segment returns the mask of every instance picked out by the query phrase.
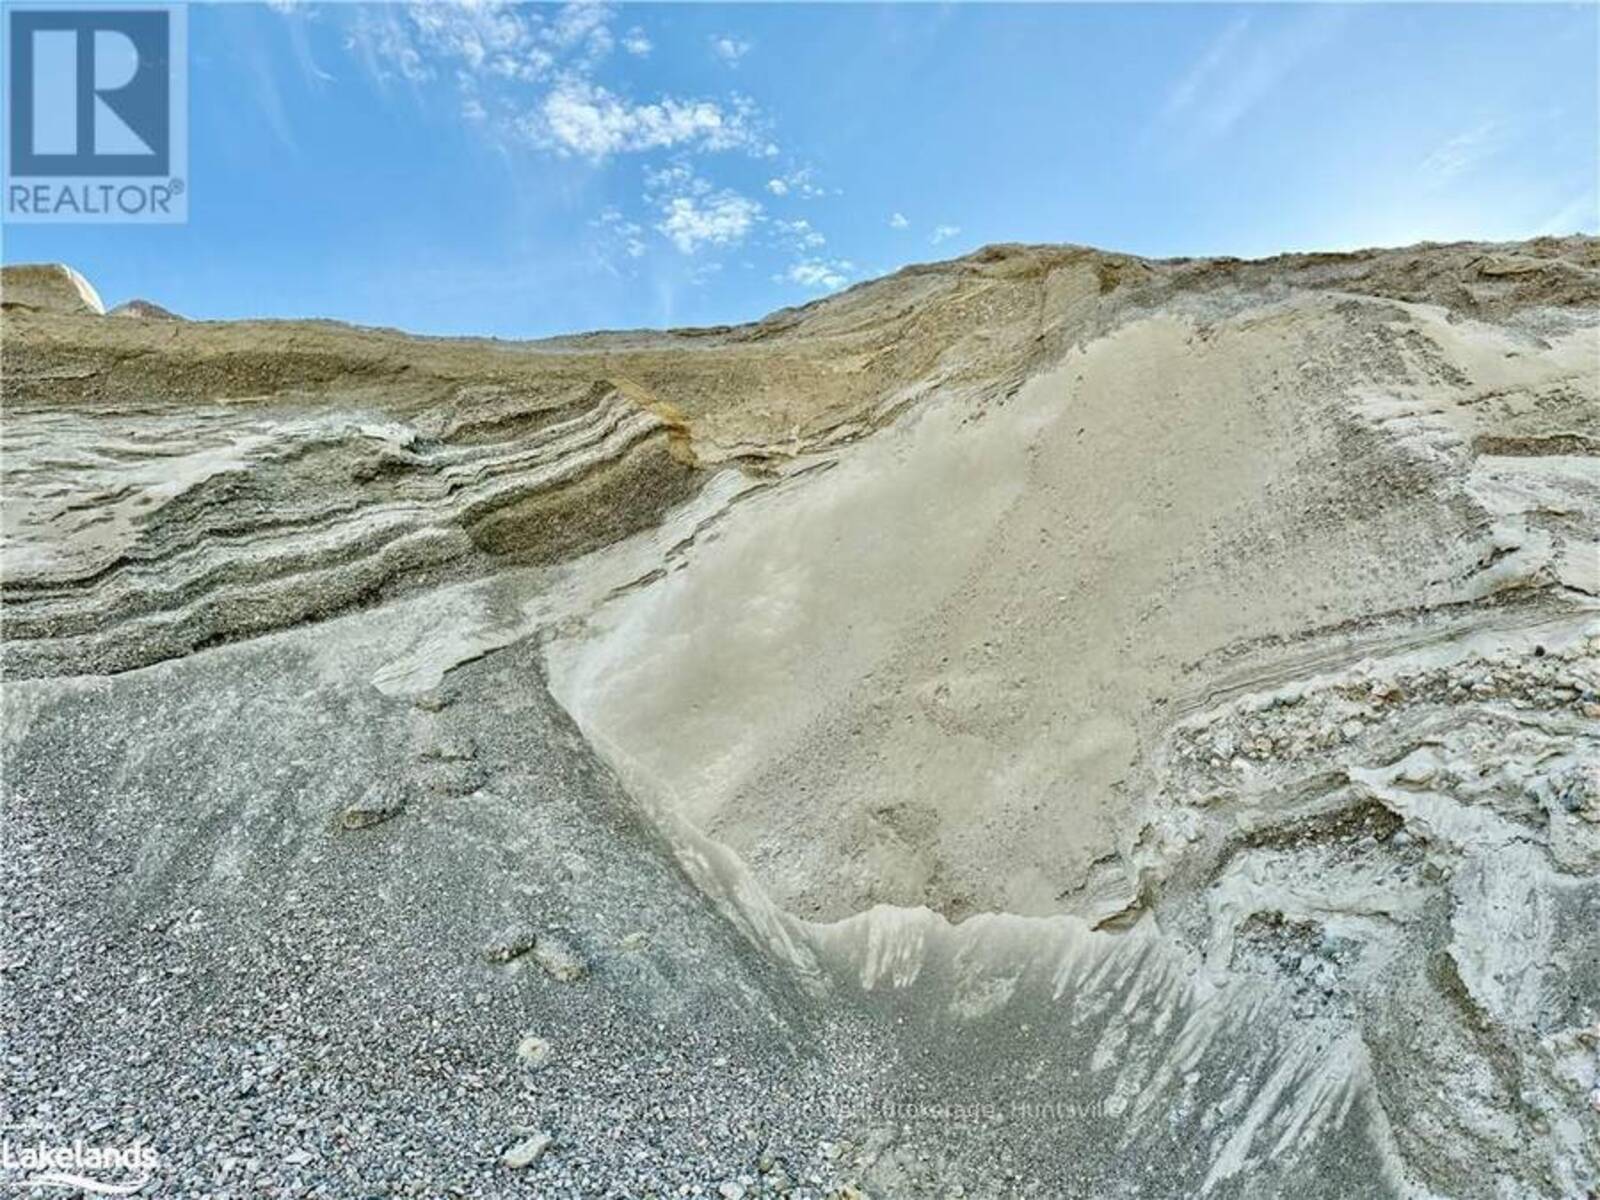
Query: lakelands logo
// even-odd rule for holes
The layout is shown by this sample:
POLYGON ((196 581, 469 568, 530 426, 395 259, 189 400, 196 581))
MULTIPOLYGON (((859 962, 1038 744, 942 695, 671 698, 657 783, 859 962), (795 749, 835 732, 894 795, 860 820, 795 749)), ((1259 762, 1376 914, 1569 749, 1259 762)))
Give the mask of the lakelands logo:
POLYGON ((18 7, 6 5, 4 217, 10 221, 183 221, 187 218, 186 13, 182 7, 18 7))
MULTIPOLYGON (((0 1138, 0 1168, 8 1175, 20 1176, 4 1180, 9 1187, 35 1191, 58 1189, 94 1195, 131 1196, 147 1186, 159 1164, 159 1156, 151 1145, 137 1144, 120 1147, 88 1144, 81 1138, 65 1144, 30 1138, 17 1138, 10 1131, 0 1138)), ((15 1126, 11 1129, 19 1131, 27 1127, 15 1126)))

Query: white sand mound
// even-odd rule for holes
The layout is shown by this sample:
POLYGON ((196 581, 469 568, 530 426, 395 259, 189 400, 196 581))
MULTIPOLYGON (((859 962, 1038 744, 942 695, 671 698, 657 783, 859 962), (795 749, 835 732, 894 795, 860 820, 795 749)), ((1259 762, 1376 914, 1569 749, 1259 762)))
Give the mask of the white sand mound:
POLYGON ((57 313, 105 315, 105 307, 94 287, 77 271, 63 264, 24 264, 0 268, 0 303, 8 307, 15 305, 57 313))

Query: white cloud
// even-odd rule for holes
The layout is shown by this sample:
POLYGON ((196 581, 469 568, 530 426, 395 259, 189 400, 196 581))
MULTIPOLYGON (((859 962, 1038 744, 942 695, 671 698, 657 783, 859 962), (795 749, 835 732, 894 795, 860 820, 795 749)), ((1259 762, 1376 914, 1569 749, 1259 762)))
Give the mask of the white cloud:
POLYGON ((413 4, 403 10, 410 22, 411 46, 429 59, 441 59, 479 75, 507 80, 533 81, 543 77, 557 60, 554 51, 571 48, 553 39, 540 20, 513 7, 498 3, 474 4, 413 4))
POLYGON ((546 95, 539 109, 524 120, 524 130, 536 144, 564 155, 578 155, 598 162, 614 154, 676 148, 716 151, 751 146, 753 138, 748 108, 726 108, 712 100, 681 101, 668 97, 656 103, 636 104, 584 79, 563 80, 546 95))
POLYGON ((716 35, 711 38, 712 53, 720 60, 729 65, 736 65, 753 48, 749 42, 729 35, 716 35))
POLYGON ((434 68, 415 43, 412 30, 400 17, 401 10, 389 6, 375 7, 354 8, 355 18, 345 42, 346 48, 358 56, 374 79, 381 85, 397 75, 408 83, 417 84, 436 78, 434 68))
POLYGON ((560 47, 571 47, 587 42, 598 32, 603 32, 606 44, 610 45, 610 35, 607 27, 614 14, 604 3, 588 3, 579 1, 563 5, 558 11, 555 20, 549 27, 549 40, 560 47))
POLYGON ((798 250, 818 249, 826 244, 826 238, 805 219, 798 219, 792 221, 778 220, 773 223, 780 238, 798 250))
MULTIPOLYGON (((827 190, 814 183, 814 168, 807 167, 795 170, 783 176, 769 179, 765 185, 768 191, 777 196, 795 195, 808 199, 818 198, 827 195, 827 190)), ((776 151, 776 147, 772 147, 769 153, 776 151)))
POLYGON ((656 228, 671 241, 682 254, 692 255, 705 245, 728 246, 742 242, 761 213, 761 206, 756 202, 727 189, 705 196, 681 195, 670 197, 663 203, 663 217, 656 228))
POLYGON ((643 172, 647 197, 657 197, 660 193, 671 191, 689 191, 695 194, 704 194, 712 190, 712 185, 696 175, 690 166, 684 161, 679 161, 660 168, 646 167, 643 172))
POLYGON ((909 220, 901 213, 897 211, 890 216, 888 223, 891 228, 898 230, 902 230, 908 228, 910 224, 909 220))
MULTIPOLYGON (((642 103, 595 83, 595 73, 618 44, 614 11, 604 3, 569 3, 553 10, 495 0, 462 0, 458 3, 437 2, 355 8, 347 43, 379 81, 397 76, 416 86, 454 81, 464 100, 462 112, 492 137, 523 139, 544 150, 601 161, 612 155, 664 149, 707 151, 743 150, 758 157, 777 153, 754 102, 735 93, 721 99, 663 97, 642 103)), ((654 49, 641 27, 635 25, 619 38, 625 51, 639 57, 654 49)))
POLYGON ((680 161, 663 168, 645 170, 646 199, 660 211, 661 219, 655 227, 684 255, 693 255, 705 246, 732 246, 742 242, 762 216, 761 204, 730 189, 719 189, 696 173, 684 162, 680 161))
POLYGON ((784 274, 773 277, 776 282, 788 282, 812 289, 835 290, 848 282, 848 273, 854 269, 854 264, 847 260, 833 260, 811 259, 798 262, 790 266, 784 274))
POLYGON ((933 245, 937 245, 959 235, 962 227, 948 224, 940 224, 933 230, 930 240, 933 245))

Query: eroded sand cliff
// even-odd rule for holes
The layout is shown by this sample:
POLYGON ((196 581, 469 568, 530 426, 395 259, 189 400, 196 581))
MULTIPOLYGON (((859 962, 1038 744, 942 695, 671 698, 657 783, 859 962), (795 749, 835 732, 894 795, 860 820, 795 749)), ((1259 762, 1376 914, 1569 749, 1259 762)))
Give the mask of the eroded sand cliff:
POLYGON ((1004 246, 895 275, 746 327, 508 343, 431 340, 315 322, 194 323, 130 306, 107 318, 81 277, 7 268, 3 323, 9 1109, 64 1128, 137 1127, 160 1143, 175 1194, 268 1186, 551 1194, 683 1194, 1153 1196, 1587 1196, 1600 1178, 1600 242, 1575 238, 1265 259, 1154 262, 1077 248, 1004 246), (498 1156, 548 1134, 525 1167, 498 1156))

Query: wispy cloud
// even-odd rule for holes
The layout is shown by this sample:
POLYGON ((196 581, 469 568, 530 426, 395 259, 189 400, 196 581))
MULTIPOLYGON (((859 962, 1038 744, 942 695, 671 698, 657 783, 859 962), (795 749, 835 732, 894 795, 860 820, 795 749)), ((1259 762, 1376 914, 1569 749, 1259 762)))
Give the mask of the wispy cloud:
POLYGON ((277 72, 266 47, 254 41, 245 38, 240 52, 262 118, 278 142, 289 151, 298 152, 297 140, 280 90, 277 72))
POLYGON ((1180 152, 1194 152, 1226 136, 1264 103, 1304 60, 1326 47, 1336 37, 1349 15, 1340 8, 1313 5, 1299 11, 1272 10, 1236 18, 1219 30, 1194 62, 1169 88, 1157 120, 1164 133, 1175 138, 1180 152))
POLYGON ((1163 109, 1164 114, 1170 118, 1180 117, 1195 107, 1207 93, 1213 80, 1223 73, 1224 68, 1249 29, 1251 19, 1247 16, 1240 16, 1231 22, 1211 40, 1197 61, 1169 89, 1163 109))
POLYGON ((903 230, 909 227, 910 223, 908 219, 901 213, 897 211, 892 214, 888 221, 889 227, 898 230, 903 230))
POLYGON ((654 49, 643 27, 635 25, 619 36, 612 28, 616 12, 601 3, 570 3, 553 10, 492 0, 359 7, 351 21, 348 44, 379 82, 398 77, 416 87, 454 84, 460 95, 462 116, 504 140, 523 142, 543 151, 600 162, 612 156, 665 149, 712 152, 739 149, 760 157, 777 153, 764 119, 750 99, 734 93, 721 98, 663 96, 640 101, 598 83, 595 75, 619 44, 629 55, 644 57, 654 49))
POLYGON ((613 274, 623 275, 622 265, 628 260, 636 260, 644 256, 647 250, 644 228, 636 222, 628 219, 617 206, 607 206, 589 223, 596 260, 602 268, 613 274))
POLYGON ((804 219, 778 220, 772 223, 780 242, 800 251, 819 249, 826 244, 826 237, 804 219))
POLYGON ((1533 231, 1533 236, 1559 236, 1582 232, 1587 233, 1600 232, 1600 201, 1594 187, 1590 186, 1571 198, 1542 221, 1533 231))
POLYGON ((931 244, 938 245, 959 235, 961 231, 961 227, 950 224, 941 224, 936 226, 931 235, 930 240, 931 244))
POLYGON ((1483 122, 1448 139, 1426 156, 1419 166, 1419 174, 1430 184, 1441 185, 1474 168, 1500 151, 1506 143, 1509 131, 1504 122, 1492 119, 1483 122))
POLYGON ((854 264, 848 260, 807 259, 797 262, 789 267, 784 273, 773 277, 775 282, 787 282, 811 289, 833 291, 849 283, 849 275, 854 269, 854 264))
POLYGON ((649 55, 654 48, 653 44, 640 26, 634 26, 627 31, 622 40, 622 46, 627 53, 636 57, 644 57, 649 55))
POLYGON ((713 35, 710 41, 712 53, 721 61, 731 66, 736 66, 752 49, 751 42, 729 35, 713 35))
POLYGON ((792 171, 785 175, 772 178, 766 182, 766 189, 775 196, 795 195, 808 199, 820 198, 828 194, 827 189, 815 183, 813 168, 806 167, 792 171))

